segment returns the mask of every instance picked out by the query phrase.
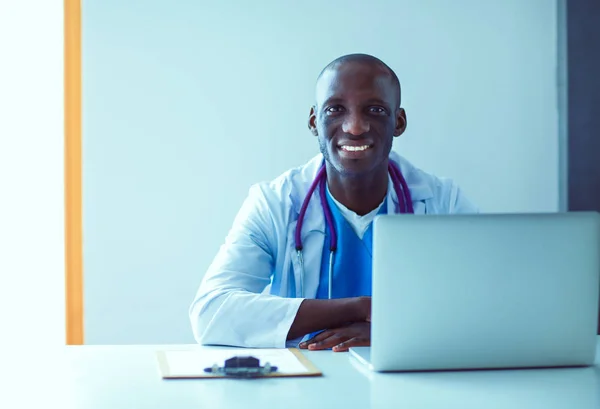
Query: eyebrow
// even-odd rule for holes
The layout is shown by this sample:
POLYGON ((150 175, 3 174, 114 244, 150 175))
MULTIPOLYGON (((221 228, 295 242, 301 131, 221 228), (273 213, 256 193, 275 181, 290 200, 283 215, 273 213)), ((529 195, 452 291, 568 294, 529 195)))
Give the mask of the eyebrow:
MULTIPOLYGON (((371 104, 381 105, 389 109, 390 108, 390 104, 380 99, 376 98, 371 98, 366 101, 366 105, 373 105, 371 104)), ((344 102, 344 98, 335 97, 334 97, 326 99, 321 106, 325 106, 333 104, 340 104, 344 102)))
POLYGON ((382 105, 389 108, 390 104, 380 99, 375 98, 367 100, 367 104, 373 104, 382 105))
POLYGON ((333 97, 325 100, 322 105, 323 106, 334 104, 342 103, 343 101, 343 99, 338 97, 333 97))

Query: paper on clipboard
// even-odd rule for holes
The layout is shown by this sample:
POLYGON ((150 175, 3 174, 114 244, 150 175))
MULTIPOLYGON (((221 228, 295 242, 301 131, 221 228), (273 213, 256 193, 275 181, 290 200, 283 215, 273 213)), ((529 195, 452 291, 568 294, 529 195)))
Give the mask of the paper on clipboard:
POLYGON ((267 376, 272 377, 299 376, 319 376, 323 374, 296 349, 246 349, 236 348, 210 349, 201 349, 179 350, 159 351, 157 354, 160 368, 163 378, 213 378, 222 376, 204 372, 204 368, 209 368, 216 364, 222 367, 227 359, 238 356, 252 356, 259 359, 261 367, 268 362, 279 369, 274 373, 267 376))

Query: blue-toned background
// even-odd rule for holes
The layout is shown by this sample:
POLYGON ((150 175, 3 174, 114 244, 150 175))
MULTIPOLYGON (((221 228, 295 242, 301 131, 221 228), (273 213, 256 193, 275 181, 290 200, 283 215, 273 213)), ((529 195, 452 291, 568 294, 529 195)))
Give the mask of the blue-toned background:
POLYGON ((559 210, 559 140, 557 98, 557 29, 555 1, 541 0, 508 0, 497 2, 470 0, 287 1, 87 1, 83 2, 83 160, 85 343, 170 343, 193 342, 186 312, 205 270, 225 236, 250 184, 277 176, 290 167, 300 165, 318 152, 317 142, 307 129, 307 115, 313 100, 314 80, 323 66, 343 53, 366 52, 381 58, 395 70, 403 86, 403 103, 409 120, 406 135, 396 140, 395 149, 426 170, 455 179, 485 212, 548 211, 559 210))

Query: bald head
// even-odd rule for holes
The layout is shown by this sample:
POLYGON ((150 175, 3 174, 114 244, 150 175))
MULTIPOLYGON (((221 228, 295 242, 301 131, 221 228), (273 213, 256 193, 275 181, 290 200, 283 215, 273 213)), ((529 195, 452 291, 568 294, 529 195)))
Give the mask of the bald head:
MULTIPOLYGON (((399 80, 396 74, 389 66, 379 59, 373 56, 366 54, 348 54, 335 59, 326 66, 320 73, 317 79, 316 84, 317 93, 319 93, 319 88, 322 84, 323 78, 347 65, 363 66, 377 69, 381 75, 388 78, 391 87, 397 103, 395 107, 399 109, 401 102, 401 89, 399 80)), ((319 100, 317 96, 317 105, 319 100)))
POLYGON ((387 170, 389 156, 394 138, 404 133, 407 123, 405 110, 400 107, 400 88, 398 78, 391 69, 380 60, 372 56, 363 54, 353 54, 340 57, 327 65, 320 74, 316 86, 316 104, 310 108, 308 126, 312 134, 318 138, 320 150, 328 165, 327 169, 328 175, 334 172, 341 178, 350 177, 352 178, 380 173, 383 181, 387 184, 387 170), (359 147, 363 150, 347 150, 349 146, 359 147))

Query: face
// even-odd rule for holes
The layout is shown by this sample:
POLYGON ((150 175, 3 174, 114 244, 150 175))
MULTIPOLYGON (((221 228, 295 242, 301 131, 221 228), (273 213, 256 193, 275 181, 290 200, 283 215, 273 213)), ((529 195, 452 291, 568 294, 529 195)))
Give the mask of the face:
POLYGON ((321 151, 330 168, 345 176, 358 176, 367 174, 387 165, 393 137, 401 135, 406 127, 406 118, 404 110, 399 107, 391 76, 384 68, 374 64, 355 62, 346 62, 325 72, 317 84, 316 97, 317 104, 311 108, 309 119, 309 129, 318 139, 321 151))

